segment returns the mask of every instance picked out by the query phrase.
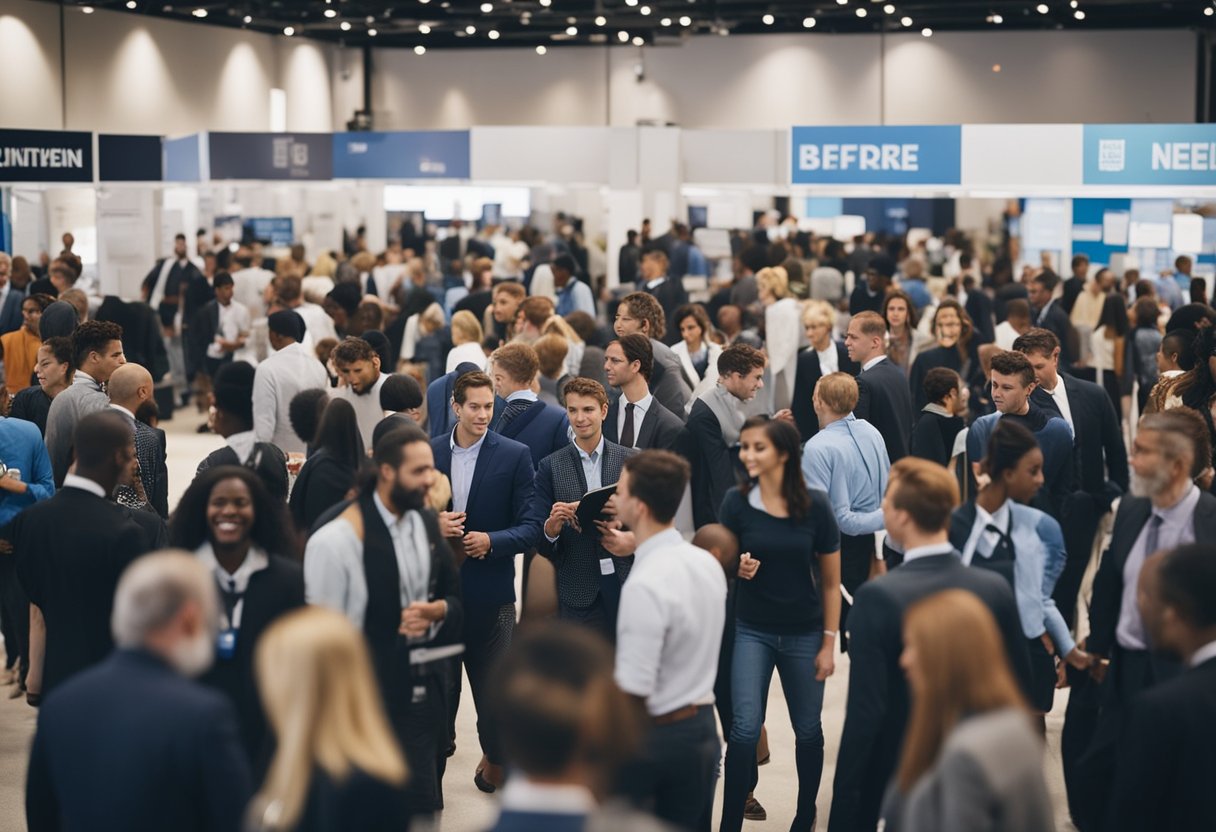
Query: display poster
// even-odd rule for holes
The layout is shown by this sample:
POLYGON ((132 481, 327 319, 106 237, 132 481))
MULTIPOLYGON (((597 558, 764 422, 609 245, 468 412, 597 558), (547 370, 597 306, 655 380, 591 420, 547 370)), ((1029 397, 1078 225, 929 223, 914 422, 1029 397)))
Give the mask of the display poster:
POLYGON ((1105 245, 1115 247, 1127 246, 1130 217, 1129 211, 1106 211, 1103 215, 1103 227, 1102 240, 1105 245))
POLYGON ((1128 238, 1129 247, 1135 249, 1169 249, 1172 228, 1173 206, 1172 200, 1152 199, 1132 199, 1128 238))
POLYGON ((0 130, 0 182, 58 183, 65 182, 83 183, 92 182, 94 177, 92 134, 87 132, 16 130, 0 130))
POLYGON ((212 133, 208 134, 210 173, 210 180, 329 180, 333 178, 333 134, 245 133, 212 133))
POLYGON ((335 134, 333 138, 333 178, 379 179, 470 179, 470 131, 407 131, 377 133, 359 132, 335 134))
POLYGON ((1137 125, 1116 124, 1112 125, 1084 125, 1083 185, 1170 185, 1193 186, 1216 185, 1216 124, 1147 124, 1137 125))
POLYGON ((958 184, 961 180, 961 126, 919 126, 793 127, 791 137, 791 184, 887 185, 958 184))
POLYGON ((1203 249, 1204 218, 1199 214, 1175 214, 1172 218, 1172 248, 1175 253, 1199 254, 1203 249))

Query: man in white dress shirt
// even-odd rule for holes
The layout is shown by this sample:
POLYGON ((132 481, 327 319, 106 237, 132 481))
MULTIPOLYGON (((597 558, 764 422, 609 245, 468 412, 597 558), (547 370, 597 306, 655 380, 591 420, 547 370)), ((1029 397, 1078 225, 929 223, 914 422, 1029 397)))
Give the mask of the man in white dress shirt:
POLYGON ((713 800, 714 772, 721 751, 713 709, 713 691, 724 624, 727 587, 723 571, 713 554, 685 542, 672 523, 691 471, 686 461, 667 451, 644 451, 625 460, 615 497, 619 519, 633 531, 637 543, 634 567, 623 588, 617 622, 616 683, 626 692, 644 702, 653 724, 641 757, 626 773, 626 792, 659 818, 682 828, 695 828, 713 800))
POLYGON ((253 397, 254 430, 256 440, 275 444, 286 453, 304 453, 307 447, 290 426, 289 412, 291 401, 299 393, 307 389, 328 388, 328 374, 319 360, 309 353, 301 343, 305 332, 305 325, 301 316, 293 310, 282 310, 271 315, 268 320, 270 346, 274 350, 267 360, 257 366, 254 380, 253 397))
POLYGON ((331 396, 348 400, 355 409, 361 434, 366 447, 370 450, 375 427, 383 418, 385 413, 380 401, 381 388, 390 375, 381 371, 380 357, 371 344, 360 338, 349 336, 340 342, 333 352, 333 362, 344 384, 333 391, 331 396))

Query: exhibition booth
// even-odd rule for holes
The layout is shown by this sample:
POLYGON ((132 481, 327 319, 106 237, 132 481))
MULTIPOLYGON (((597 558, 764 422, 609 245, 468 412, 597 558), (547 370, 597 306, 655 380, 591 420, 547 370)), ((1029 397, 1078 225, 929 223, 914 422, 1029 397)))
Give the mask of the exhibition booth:
MULTIPOLYGON (((71 231, 85 266, 95 268, 103 291, 131 297, 153 260, 170 250, 173 234, 204 229, 228 241, 251 235, 277 246, 303 241, 310 252, 342 247, 343 237, 363 225, 369 249, 380 250, 405 221, 444 228, 453 218, 516 225, 529 221, 544 229, 559 212, 583 218, 585 239, 602 242, 609 285, 616 284, 616 252, 644 216, 660 227, 673 217, 713 231, 752 227, 757 213, 779 205, 806 229, 847 239, 863 230, 958 229, 986 234, 996 221, 1021 240, 1021 259, 1035 263, 1044 251, 1062 265, 1076 252, 1117 268, 1165 269, 1177 253, 1196 255, 1201 273, 1216 270, 1216 265, 1216 144, 1216 125, 1059 125, 797 126, 787 130, 687 130, 676 127, 478 127, 470 130, 378 133, 207 133, 171 138, 37 131, 0 130, 0 248, 25 254, 57 250, 61 233, 71 231)), ((704 238, 719 247, 721 236, 704 238)))

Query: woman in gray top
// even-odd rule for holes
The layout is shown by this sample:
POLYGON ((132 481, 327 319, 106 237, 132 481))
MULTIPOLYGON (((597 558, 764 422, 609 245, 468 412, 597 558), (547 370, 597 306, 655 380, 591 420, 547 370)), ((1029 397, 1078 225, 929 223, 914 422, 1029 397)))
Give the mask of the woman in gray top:
POLYGON ((1001 639, 992 615, 978 598, 964 590, 948 590, 932 595, 909 608, 904 623, 904 650, 900 660, 912 690, 913 704, 898 772, 885 797, 880 828, 888 832, 1054 832, 1054 818, 1043 773, 1043 744, 1032 725, 1031 718, 1004 655, 1001 639))

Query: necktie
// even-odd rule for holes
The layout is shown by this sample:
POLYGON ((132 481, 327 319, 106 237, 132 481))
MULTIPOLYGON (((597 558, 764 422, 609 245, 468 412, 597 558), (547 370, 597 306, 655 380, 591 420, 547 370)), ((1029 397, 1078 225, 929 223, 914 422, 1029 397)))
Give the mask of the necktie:
POLYGON ((1153 513, 1150 519, 1146 531, 1144 555, 1148 557, 1152 555, 1157 551, 1160 528, 1163 522, 1163 518, 1159 514, 1153 513))
POLYGON ((628 449, 634 447, 634 436, 635 432, 634 425, 634 403, 626 403, 624 421, 620 436, 620 444, 628 449))
POLYGON ((365 294, 370 295, 378 295, 378 288, 373 274, 370 271, 367 275, 365 294))
POLYGON ((497 428, 499 432, 514 419, 528 409, 531 404, 529 400, 517 399, 507 403, 499 420, 497 428))

